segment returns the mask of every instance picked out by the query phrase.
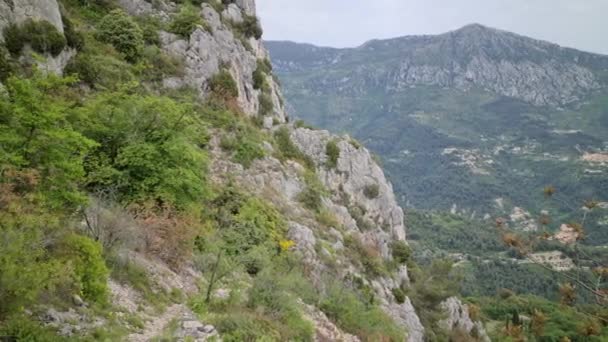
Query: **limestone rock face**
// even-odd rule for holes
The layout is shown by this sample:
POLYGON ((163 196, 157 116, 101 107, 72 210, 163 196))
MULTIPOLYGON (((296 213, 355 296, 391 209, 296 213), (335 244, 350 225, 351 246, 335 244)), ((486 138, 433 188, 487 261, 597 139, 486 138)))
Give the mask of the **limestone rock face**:
POLYGON ((13 23, 20 23, 28 19, 39 20, 46 20, 56 27, 59 32, 63 32, 63 25, 59 6, 56 0, 0 0, 0 42, 4 42, 3 33, 4 28, 13 23))
MULTIPOLYGON (((181 57, 185 61, 186 69, 183 77, 164 80, 165 86, 174 88, 189 86, 197 89, 203 98, 209 94, 209 80, 223 68, 227 68, 237 83, 238 91, 237 103, 246 115, 256 116, 259 110, 261 89, 254 89, 252 73, 256 70, 258 60, 263 60, 269 57, 262 41, 252 38, 240 40, 236 35, 228 22, 241 22, 244 14, 255 15, 255 4, 251 1, 242 1, 235 4, 230 4, 220 15, 213 7, 206 3, 202 4, 200 13, 209 29, 201 27, 195 30, 187 40, 173 34, 162 32, 161 38, 165 50, 170 54, 181 57)), ((273 113, 269 116, 271 125, 273 121, 281 123, 286 121, 286 115, 281 98, 280 89, 272 77, 268 76, 266 80, 270 88, 270 97, 273 104, 273 113)))
MULTIPOLYGON (((393 191, 392 186, 387 180, 382 170, 374 160, 368 150, 351 141, 349 137, 340 138, 333 136, 328 131, 299 128, 292 132, 291 137, 294 143, 298 147, 315 162, 320 179, 329 190, 334 193, 345 193, 349 203, 341 203, 348 206, 356 205, 364 212, 363 216, 377 227, 366 235, 384 245, 382 249, 384 256, 388 257, 388 243, 393 240, 405 241, 406 236, 403 211, 397 203, 393 191), (332 168, 326 166, 328 158, 326 152, 327 143, 334 140, 340 151, 336 167, 332 168), (376 196, 370 197, 365 191, 372 188, 378 189, 376 196)), ((335 197, 334 202, 345 201, 335 197)))
POLYGON ((490 340, 481 322, 477 321, 473 321, 470 317, 468 305, 463 304, 457 297, 452 297, 444 301, 441 305, 448 317, 441 322, 448 330, 461 329, 470 334, 474 332, 479 337, 481 341, 489 342, 490 340))

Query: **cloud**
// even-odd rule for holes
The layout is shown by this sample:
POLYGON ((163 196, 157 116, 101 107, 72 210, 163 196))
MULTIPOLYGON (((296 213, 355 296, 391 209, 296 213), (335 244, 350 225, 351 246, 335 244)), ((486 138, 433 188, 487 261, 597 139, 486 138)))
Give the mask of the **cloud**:
POLYGON ((562 45, 590 51, 608 54, 605 34, 608 30, 608 22, 605 15, 608 11, 608 1, 603 0, 375 0, 257 0, 258 12, 262 19, 265 32, 265 40, 290 40, 337 47, 356 46, 370 39, 385 38, 414 34, 435 34, 452 30, 473 22, 499 28, 540 39, 548 40, 562 45))

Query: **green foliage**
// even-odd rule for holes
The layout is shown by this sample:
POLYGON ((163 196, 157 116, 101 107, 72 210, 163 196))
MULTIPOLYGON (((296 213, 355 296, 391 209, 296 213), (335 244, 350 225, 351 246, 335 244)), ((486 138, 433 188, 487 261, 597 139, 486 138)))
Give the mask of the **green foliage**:
POLYGON ((404 303, 406 298, 405 293, 401 288, 397 287, 398 288, 393 288, 391 291, 394 297, 396 302, 400 304, 404 303))
POLYGON ((271 96, 265 93, 261 93, 258 98, 259 106, 258 114, 261 116, 271 115, 273 113, 274 105, 271 96))
POLYGON ((4 49, 0 48, 0 82, 4 82, 12 73, 13 71, 13 67, 10 58, 4 49))
POLYGON ((4 321, 0 321, 0 336, 8 341, 17 341, 40 342, 54 341, 58 342, 67 341, 69 339, 58 336, 54 330, 44 327, 39 323, 34 321, 30 317, 23 314, 17 314, 4 321))
POLYGON ((169 25, 169 31, 185 38, 189 38, 192 33, 199 26, 207 27, 206 26, 203 20, 195 7, 190 5, 186 5, 181 7, 180 12, 173 16, 171 23, 169 25))
POLYGON ((258 59, 257 64, 256 70, 252 73, 253 83, 254 89, 260 89, 266 93, 270 90, 269 85, 267 81, 267 76, 271 74, 272 69, 272 65, 268 59, 258 59))
POLYGON ((73 128, 69 111, 74 102, 67 96, 68 92, 67 86, 74 82, 69 78, 63 79, 53 75, 46 76, 36 75, 30 79, 9 78, 5 84, 8 91, 8 97, 0 97, 0 165, 12 165, 19 169, 28 168, 38 170, 41 177, 40 187, 45 193, 46 201, 58 207, 69 207, 83 202, 85 198, 78 188, 78 182, 84 178, 83 157, 97 144, 73 128))
POLYGON ((314 169, 314 163, 311 158, 306 155, 300 151, 298 147, 291 141, 289 129, 285 127, 282 127, 275 131, 274 136, 276 144, 279 150, 280 154, 279 158, 284 159, 289 159, 296 160, 300 162, 306 167, 311 170, 314 169))
POLYGON ((159 47, 153 45, 145 47, 142 53, 142 59, 144 62, 146 67, 144 71, 142 72, 145 79, 156 82, 162 82, 163 79, 172 76, 179 76, 183 74, 183 70, 184 68, 183 63, 179 58, 169 55, 162 51, 159 47))
POLYGON ((75 283, 79 288, 84 298, 93 302, 100 303, 106 303, 108 298, 107 280, 109 273, 102 255, 102 248, 100 244, 84 236, 73 234, 66 237, 63 242, 60 254, 74 271, 75 283))
POLYGON ((406 264, 410 259, 412 253, 411 249, 408 244, 404 241, 395 240, 390 244, 393 259, 400 264, 406 264))
POLYGON ((265 272, 256 277, 249 292, 249 296, 248 307, 257 312, 263 312, 264 315, 275 318, 285 325, 285 328, 280 329, 281 340, 300 341, 307 341, 312 340, 314 330, 311 322, 303 318, 297 307, 296 298, 290 293, 288 287, 290 284, 286 282, 284 276, 276 272, 265 272))
MULTIPOLYGON (((500 330, 504 327, 504 322, 516 315, 520 317, 524 316, 533 317, 535 312, 542 312, 546 319, 543 329, 537 331, 538 335, 534 336, 534 330, 526 325, 524 332, 528 338, 545 341, 560 341, 563 337, 567 337, 574 341, 578 340, 583 336, 582 329, 586 323, 590 323, 590 312, 592 317, 606 317, 607 312, 605 308, 574 307, 564 306, 554 302, 539 297, 528 295, 523 296, 512 296, 506 299, 502 299, 495 297, 487 297, 471 299, 474 303, 481 307, 483 314, 492 320, 501 322, 495 330, 490 332, 491 337, 498 340, 503 337, 500 330)), ((598 341, 605 340, 608 335, 608 330, 604 327, 600 327, 599 331, 599 336, 585 338, 591 341, 598 341)))
POLYGON ((26 38, 23 35, 21 28, 16 23, 12 23, 5 27, 3 32, 4 42, 7 49, 11 54, 16 56, 20 54, 26 42, 26 38))
POLYGON ((277 249, 279 241, 283 239, 287 228, 284 218, 272 207, 258 198, 248 196, 236 190, 233 186, 229 186, 216 198, 212 202, 214 213, 213 217, 217 223, 220 234, 225 244, 225 250, 229 256, 239 256, 245 254, 256 246, 263 246, 268 251, 277 249))
POLYGON ((378 197, 379 195, 379 185, 377 184, 369 184, 365 186, 363 190, 364 195, 369 199, 374 199, 378 197))
POLYGON ((4 35, 7 48, 13 55, 18 55, 25 44, 30 44, 33 50, 40 53, 49 53, 56 56, 63 50, 66 45, 66 39, 62 33, 57 30, 58 29, 46 20, 36 21, 29 19, 20 25, 12 24, 5 28, 4 35))
POLYGON ((344 244, 347 249, 349 257, 353 262, 359 262, 361 266, 370 277, 379 277, 388 275, 388 270, 386 264, 375 245, 364 243, 359 236, 352 235, 347 235, 344 240, 344 244))
POLYGON ((336 140, 331 140, 327 142, 325 151, 327 158, 327 166, 330 168, 334 168, 338 165, 337 164, 340 154, 340 149, 337 144, 336 140))
POLYGON ((318 179, 315 173, 311 171, 307 171, 304 178, 306 185, 305 189, 298 194, 297 199, 308 209, 316 212, 320 212, 323 207, 322 198, 326 193, 327 191, 318 179))
POLYGON ((66 16, 62 12, 62 20, 63 24, 64 34, 66 41, 67 46, 77 50, 77 51, 81 51, 84 47, 85 43, 85 39, 83 34, 75 29, 73 24, 71 20, 66 16))
MULTIPOLYGON (((255 135, 251 134, 238 134, 234 137, 223 137, 220 142, 220 146, 226 151, 233 151, 232 157, 234 161, 239 163, 246 168, 249 168, 254 160, 265 157, 265 153, 258 138, 255 135)), ((245 130, 245 132, 250 132, 249 130, 245 130)))
POLYGON ((118 51, 122 53, 127 61, 134 62, 138 60, 144 47, 144 40, 143 33, 140 27, 131 17, 121 10, 117 9, 112 11, 101 19, 97 27, 96 38, 103 42, 111 44, 118 51))
POLYGON ((208 84, 210 90, 213 96, 221 100, 226 101, 234 100, 239 94, 237 84, 229 71, 225 69, 221 69, 218 73, 209 79, 208 84))
MULTIPOLYGON (((21 212, 19 217, 9 216, 4 213, 0 213, 0 233, 2 237, 0 248, 2 252, 0 259, 0 322, 9 314, 16 312, 24 306, 37 302, 41 293, 46 290, 52 290, 57 283, 57 273, 61 272, 60 265, 49 257, 48 251, 43 248, 42 235, 38 229, 46 222, 37 221, 46 217, 26 216, 21 212)), ((5 330, 3 326, 0 331, 5 330)))
POLYGON ((453 270, 451 261, 435 260, 431 265, 426 267, 422 270, 416 267, 410 270, 411 287, 407 289, 407 294, 419 314, 419 318, 427 330, 430 337, 443 333, 443 328, 437 324, 442 318, 444 313, 440 306, 441 302, 450 297, 458 294, 460 285, 460 279, 458 274, 453 270))
POLYGON ((107 89, 115 89, 119 85, 133 81, 136 78, 130 70, 130 66, 122 60, 117 59, 110 55, 102 55, 86 53, 80 53, 71 59, 64 70, 65 74, 73 74, 77 75, 79 79, 88 85, 94 88, 107 89))
POLYGON ((172 205, 182 209, 198 203, 206 196, 207 191, 205 173, 206 153, 198 147, 206 144, 206 130, 190 106, 162 96, 144 96, 123 90, 101 94, 90 100, 79 112, 86 122, 83 132, 92 140, 105 142, 87 156, 87 181, 89 189, 102 189, 113 188, 117 190, 121 200, 125 202, 154 200, 172 205))
POLYGON ((262 37, 263 33, 261 26, 257 17, 255 16, 244 15, 242 22, 236 25, 237 31, 243 35, 248 38, 253 37, 258 40, 262 37))
POLYGON ((356 293, 335 285, 330 287, 326 296, 320 303, 320 307, 327 315, 331 319, 341 328, 347 332, 358 336, 365 341, 401 341, 405 340, 406 333, 392 321, 378 306, 366 304, 360 301, 356 293))

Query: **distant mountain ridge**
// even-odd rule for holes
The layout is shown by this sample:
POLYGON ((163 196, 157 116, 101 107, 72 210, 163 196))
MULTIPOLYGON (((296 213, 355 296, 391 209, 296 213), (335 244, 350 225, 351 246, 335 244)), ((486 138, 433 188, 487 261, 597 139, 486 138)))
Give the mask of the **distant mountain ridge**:
POLYGON ((477 87, 502 95, 516 98, 537 106, 561 106, 579 101, 592 91, 602 88, 608 84, 608 56, 584 52, 477 24, 471 24, 457 30, 438 35, 408 36, 384 40, 372 40, 356 48, 337 49, 289 42, 266 42, 278 73, 324 69, 324 76, 310 80, 308 87, 315 89, 315 83, 345 94, 360 94, 370 87, 380 87, 389 92, 397 92, 416 85, 433 85, 465 90, 477 87))

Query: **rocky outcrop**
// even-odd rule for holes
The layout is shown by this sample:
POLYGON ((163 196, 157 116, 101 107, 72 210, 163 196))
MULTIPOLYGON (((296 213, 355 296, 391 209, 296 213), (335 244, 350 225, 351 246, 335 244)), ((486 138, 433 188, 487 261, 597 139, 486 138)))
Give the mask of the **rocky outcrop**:
POLYGON ((316 163, 319 178, 328 189, 334 194, 333 198, 335 202, 347 207, 358 206, 364 215, 361 219, 373 222, 375 229, 365 233, 367 239, 375 241, 381 246, 382 254, 388 258, 388 244, 394 240, 405 241, 406 236, 403 211, 397 203, 393 191, 392 186, 387 180, 382 170, 373 159, 369 151, 347 137, 340 138, 333 136, 327 131, 298 128, 292 132, 291 137, 294 143, 298 147, 316 163), (336 142, 340 152, 335 168, 327 166, 326 146, 332 140, 336 142), (367 193, 370 189, 378 189, 372 194, 367 193))
POLYGON ((59 6, 56 0, 47 0, 43 1, 37 0, 0 0, 0 42, 4 42, 3 29, 12 23, 20 23, 28 19, 39 20, 46 20, 56 27, 61 32, 63 32, 63 25, 59 6))
POLYGON ((472 320, 470 316, 469 307, 468 305, 464 304, 456 297, 452 297, 444 301, 441 305, 448 317, 444 320, 440 322, 447 330, 451 330, 460 329, 481 341, 489 342, 490 340, 481 322, 472 320))
MULTIPOLYGON (((255 15, 255 4, 251 1, 238 1, 237 3, 228 5, 225 10, 219 13, 209 4, 203 3, 200 14, 207 26, 196 29, 187 40, 164 31, 161 36, 164 49, 170 54, 181 57, 185 62, 186 69, 183 77, 166 79, 164 83, 166 87, 175 88, 187 86, 197 89, 203 98, 209 94, 209 80, 223 68, 227 68, 237 83, 238 91, 237 102, 242 111, 248 115, 253 116, 258 115, 261 90, 255 89, 252 74, 256 70, 258 61, 269 58, 268 54, 263 45, 262 41, 254 38, 238 38, 233 30, 233 24, 241 22, 244 15, 255 15)), ((267 75, 266 80, 270 88, 269 95, 273 104, 273 110, 268 126, 272 125, 273 121, 281 123, 286 121, 286 115, 281 98, 280 89, 272 77, 267 75)))

